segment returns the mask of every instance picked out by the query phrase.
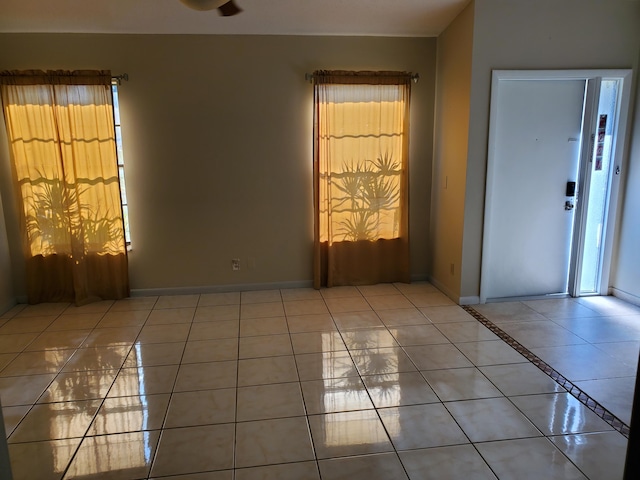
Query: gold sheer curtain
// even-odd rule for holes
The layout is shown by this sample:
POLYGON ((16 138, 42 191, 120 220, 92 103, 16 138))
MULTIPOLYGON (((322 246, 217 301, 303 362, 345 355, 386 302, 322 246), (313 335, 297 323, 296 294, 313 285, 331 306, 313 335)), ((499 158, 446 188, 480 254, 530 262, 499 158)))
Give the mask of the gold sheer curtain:
POLYGON ((100 299, 118 299, 129 295, 128 273, 118 176, 111 90, 111 75, 109 71, 14 71, 0 73, 0 90, 10 146, 15 189, 19 196, 21 226, 26 260, 27 291, 29 303, 52 301, 71 301, 81 304, 100 299))
POLYGON ((408 169, 409 113, 411 75, 404 72, 369 72, 315 71, 314 76, 314 199, 315 206, 314 251, 314 286, 361 285, 396 281, 410 282, 408 215, 408 169))

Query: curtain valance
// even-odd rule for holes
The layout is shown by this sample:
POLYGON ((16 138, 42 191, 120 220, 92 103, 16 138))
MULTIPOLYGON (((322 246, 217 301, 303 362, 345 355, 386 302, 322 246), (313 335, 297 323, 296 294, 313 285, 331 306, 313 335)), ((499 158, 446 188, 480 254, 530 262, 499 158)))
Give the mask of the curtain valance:
POLYGON ((415 78, 413 74, 409 72, 387 71, 354 71, 332 70, 318 70, 313 72, 313 82, 316 84, 343 84, 396 85, 410 85, 411 81, 415 78))
POLYGON ((0 85, 110 85, 112 80, 111 70, 78 70, 74 71, 56 70, 49 70, 45 71, 39 70, 11 70, 11 71, 0 71, 0 85))

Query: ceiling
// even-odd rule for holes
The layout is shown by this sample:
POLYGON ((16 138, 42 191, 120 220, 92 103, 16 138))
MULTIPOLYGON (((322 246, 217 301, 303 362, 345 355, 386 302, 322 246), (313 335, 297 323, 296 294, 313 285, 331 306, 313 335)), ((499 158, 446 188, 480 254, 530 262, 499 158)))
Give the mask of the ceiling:
POLYGON ((235 0, 245 12, 233 17, 221 17, 214 11, 201 12, 188 9, 178 0, 0 0, 0 32, 85 33, 176 34, 334 35, 373 36, 438 36, 470 0, 235 0))

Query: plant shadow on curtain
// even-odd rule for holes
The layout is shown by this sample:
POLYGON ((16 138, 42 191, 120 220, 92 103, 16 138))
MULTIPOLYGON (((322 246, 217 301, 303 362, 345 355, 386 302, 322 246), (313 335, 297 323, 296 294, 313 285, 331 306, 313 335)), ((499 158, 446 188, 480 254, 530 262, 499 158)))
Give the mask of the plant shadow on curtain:
POLYGON ((127 260, 118 177, 110 72, 53 72, 1 72, 0 81, 3 107, 10 145, 14 183, 19 196, 21 225, 26 263, 27 293, 29 303, 72 301, 79 305, 102 299, 118 299, 129 295, 127 260))
POLYGON ((314 260, 314 287, 369 284, 410 281, 408 223, 408 174, 409 108, 411 75, 403 72, 361 72, 315 71, 314 76, 314 201, 315 205, 314 260))

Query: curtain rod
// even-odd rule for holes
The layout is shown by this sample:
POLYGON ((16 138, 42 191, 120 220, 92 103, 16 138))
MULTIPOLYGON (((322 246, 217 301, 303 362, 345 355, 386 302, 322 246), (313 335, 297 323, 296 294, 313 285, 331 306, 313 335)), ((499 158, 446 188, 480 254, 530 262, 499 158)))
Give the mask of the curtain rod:
POLYGON ((112 76, 112 80, 116 80, 118 83, 118 85, 121 85, 122 81, 128 81, 129 79, 128 73, 123 73, 125 74, 116 75, 112 76))
MULTIPOLYGON (((305 81, 306 81, 312 84, 315 77, 315 75, 310 73, 305 73, 305 81)), ((420 77, 418 73, 413 73, 409 75, 411 79, 414 83, 417 83, 420 77)))

